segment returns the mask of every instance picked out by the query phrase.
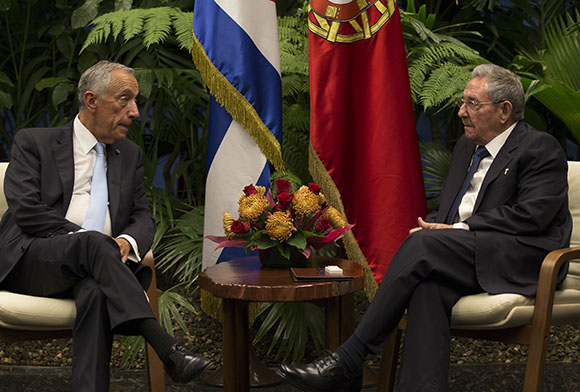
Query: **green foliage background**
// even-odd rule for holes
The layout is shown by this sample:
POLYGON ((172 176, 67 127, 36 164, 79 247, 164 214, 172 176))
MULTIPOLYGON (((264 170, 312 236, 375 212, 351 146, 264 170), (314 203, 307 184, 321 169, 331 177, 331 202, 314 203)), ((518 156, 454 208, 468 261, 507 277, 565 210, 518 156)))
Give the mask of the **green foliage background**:
MULTIPOLYGON (((201 242, 203 227, 208 91, 191 59, 193 1, 138 0, 0 0, 0 55, 0 158, 6 160, 14 131, 29 126, 52 126, 70 121, 77 111, 75 96, 76 82, 83 71, 100 59, 118 61, 135 68, 141 91, 139 101, 142 117, 131 127, 130 138, 144 148, 146 182, 157 226, 154 249, 161 276, 163 324, 170 330, 185 327, 178 309, 193 309, 178 292, 197 290, 196 280, 201 268, 201 242), (154 186, 153 181, 161 156, 167 157, 162 166, 163 190, 154 186)), ((451 148, 463 129, 456 115, 454 99, 460 96, 474 66, 488 61, 513 69, 520 74, 527 90, 526 120, 536 127, 557 136, 564 148, 580 137, 580 14, 577 2, 561 0, 514 0, 508 3, 497 0, 469 0, 458 2, 443 0, 399 1, 416 121, 428 124, 420 130, 425 183, 430 206, 436 205, 439 190, 447 172, 451 148)), ((310 120, 308 73, 307 0, 278 0, 283 104, 283 157, 290 169, 289 178, 295 183, 310 181, 307 165, 310 120)), ((274 337, 280 341, 279 355, 299 360, 307 343, 313 341, 315 347, 321 347, 320 309, 307 312, 312 318, 297 316, 306 309, 269 305, 263 309, 263 327, 258 334, 259 339, 275 328, 274 337), (296 317, 310 320, 308 324, 296 324, 296 317)), ((127 359, 133 358, 140 344, 133 344, 127 359)))

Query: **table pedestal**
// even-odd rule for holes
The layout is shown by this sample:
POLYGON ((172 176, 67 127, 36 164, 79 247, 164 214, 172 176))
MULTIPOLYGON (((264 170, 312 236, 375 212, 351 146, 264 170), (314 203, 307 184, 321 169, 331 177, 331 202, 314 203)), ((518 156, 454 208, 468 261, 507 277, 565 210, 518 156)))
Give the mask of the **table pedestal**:
POLYGON ((278 269, 262 268, 257 257, 235 260, 210 267, 200 274, 200 287, 222 299, 223 315, 222 329, 223 339, 223 370, 205 380, 213 385, 223 385, 224 392, 247 392, 251 386, 264 386, 278 383, 279 379, 272 377, 272 371, 261 364, 250 349, 249 336, 248 303, 253 302, 297 302, 312 301, 323 304, 325 310, 326 346, 334 351, 342 341, 353 332, 354 292, 364 287, 364 273, 361 266, 342 259, 313 256, 311 262, 313 266, 338 265, 354 279, 345 281, 303 282, 294 281, 288 269, 278 269))

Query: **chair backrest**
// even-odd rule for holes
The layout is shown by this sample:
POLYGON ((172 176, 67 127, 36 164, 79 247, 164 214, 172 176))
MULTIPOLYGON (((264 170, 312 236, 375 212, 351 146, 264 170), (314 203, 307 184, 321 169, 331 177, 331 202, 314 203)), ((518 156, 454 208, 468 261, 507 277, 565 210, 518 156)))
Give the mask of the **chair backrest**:
POLYGON ((573 221, 573 227, 570 245, 573 246, 580 246, 580 162, 575 162, 569 161, 568 179, 569 189, 568 193, 570 214, 571 213, 573 221))
POLYGON ((8 208, 6 200, 4 193, 4 179, 6 170, 8 166, 8 162, 0 162, 0 218, 8 208))
MULTIPOLYGON (((569 191, 568 189, 569 209, 572 216, 573 226, 570 244, 571 247, 580 246, 580 162, 569 161, 568 179, 569 191)), ((562 285, 562 289, 571 289, 580 290, 580 260, 570 260, 568 275, 562 285)))

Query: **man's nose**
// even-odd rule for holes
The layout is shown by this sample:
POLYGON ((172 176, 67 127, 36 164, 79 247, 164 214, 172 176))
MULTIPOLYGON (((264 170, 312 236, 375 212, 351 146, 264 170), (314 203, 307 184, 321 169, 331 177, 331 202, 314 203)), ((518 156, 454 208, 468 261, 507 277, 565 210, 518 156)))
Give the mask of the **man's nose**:
POLYGON ((466 107, 468 106, 464 103, 459 107, 458 116, 461 117, 466 117, 468 115, 466 107))
POLYGON ((135 100, 132 100, 128 109, 128 113, 127 114, 129 118, 134 119, 139 118, 139 110, 137 104, 135 100))

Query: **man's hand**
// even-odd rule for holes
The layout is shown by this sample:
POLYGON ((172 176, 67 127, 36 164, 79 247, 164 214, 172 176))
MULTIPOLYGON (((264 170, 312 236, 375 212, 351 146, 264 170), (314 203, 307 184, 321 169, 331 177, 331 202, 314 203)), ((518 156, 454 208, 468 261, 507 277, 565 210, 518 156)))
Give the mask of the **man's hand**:
POLYGON ((418 221, 419 226, 411 229, 408 234, 411 234, 417 231, 422 230, 443 229, 449 229, 453 228, 453 225, 446 224, 440 223, 432 223, 426 222, 420 217, 419 216, 418 221))
POLYGON ((122 238, 115 238, 115 240, 120 248, 120 252, 123 264, 124 262, 125 264, 127 260, 130 252, 132 248, 130 244, 126 239, 122 238))

